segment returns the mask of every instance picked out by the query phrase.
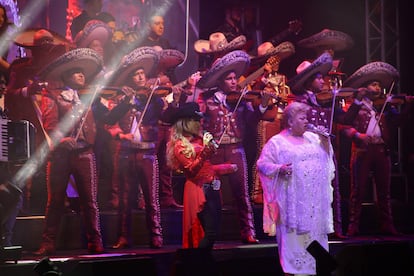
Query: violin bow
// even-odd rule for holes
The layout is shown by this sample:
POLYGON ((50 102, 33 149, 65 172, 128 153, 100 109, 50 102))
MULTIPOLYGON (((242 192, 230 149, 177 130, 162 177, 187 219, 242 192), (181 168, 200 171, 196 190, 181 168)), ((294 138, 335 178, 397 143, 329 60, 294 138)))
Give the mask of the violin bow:
POLYGON ((97 86, 94 91, 91 98, 87 109, 82 116, 81 119, 79 128, 74 138, 75 140, 76 141, 77 141, 83 128, 84 124, 86 120, 86 118, 91 109, 93 103, 98 93, 102 88, 101 86, 97 86))
POLYGON ((387 102, 388 97, 390 96, 394 87, 395 83, 394 80, 391 84, 391 86, 386 96, 386 99, 382 107, 379 115, 378 118, 375 123, 374 129, 376 128, 379 122, 380 121, 385 109, 387 102))
MULTIPOLYGON (((231 114, 231 116, 235 113, 237 109, 240 104, 243 97, 247 92, 248 90, 246 85, 242 90, 239 97, 237 102, 231 114)), ((219 146, 220 145, 223 138, 228 128, 229 124, 227 124, 223 132, 218 141, 219 146)))
POLYGON ((329 134, 333 133, 332 132, 334 115, 335 112, 336 96, 339 90, 342 86, 342 81, 339 75, 334 75, 335 79, 334 81, 335 83, 332 90, 333 94, 331 110, 330 122, 329 127, 329 134))
POLYGON ((150 95, 149 95, 141 115, 138 123, 135 129, 132 133, 133 133, 135 138, 135 132, 139 131, 140 126, 142 123, 144 117, 146 113, 151 100, 155 92, 155 91, 159 86, 160 82, 160 78, 157 78, 157 79, 151 91, 150 95))

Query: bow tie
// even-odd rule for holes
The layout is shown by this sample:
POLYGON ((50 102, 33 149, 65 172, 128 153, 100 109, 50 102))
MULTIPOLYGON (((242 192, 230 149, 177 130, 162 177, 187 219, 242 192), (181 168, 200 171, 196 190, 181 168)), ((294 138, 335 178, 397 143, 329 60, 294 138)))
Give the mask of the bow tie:
POLYGON ((76 91, 72 89, 67 89, 69 90, 63 90, 61 93, 62 98, 66 101, 71 102, 75 102, 77 104, 81 103, 80 102, 80 100, 76 91))

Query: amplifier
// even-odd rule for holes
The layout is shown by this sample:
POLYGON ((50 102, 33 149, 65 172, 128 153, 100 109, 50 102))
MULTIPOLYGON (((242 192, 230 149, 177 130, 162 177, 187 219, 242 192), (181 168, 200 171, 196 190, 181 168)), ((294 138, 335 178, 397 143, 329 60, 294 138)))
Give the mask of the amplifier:
POLYGON ((35 148, 35 128, 31 122, 24 120, 17 121, 13 121, 6 119, 0 119, 0 161, 4 162, 13 161, 27 161, 34 152, 35 148))

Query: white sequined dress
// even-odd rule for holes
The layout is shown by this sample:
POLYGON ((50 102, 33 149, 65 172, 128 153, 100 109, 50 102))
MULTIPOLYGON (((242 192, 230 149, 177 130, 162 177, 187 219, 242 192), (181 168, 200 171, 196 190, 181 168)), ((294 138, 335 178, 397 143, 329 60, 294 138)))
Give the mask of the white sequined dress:
POLYGON ((315 260, 306 250, 307 246, 315 239, 328 250, 328 239, 327 234, 333 232, 333 223, 332 208, 333 190, 331 184, 334 174, 333 151, 330 142, 327 151, 322 148, 319 136, 310 132, 305 132, 303 143, 295 144, 281 134, 273 136, 265 145, 257 162, 257 166, 262 183, 264 199, 263 222, 264 231, 270 235, 276 235, 278 244, 280 262, 285 273, 298 274, 316 274, 316 267, 315 260), (281 165, 292 163, 292 175, 279 174, 281 165))

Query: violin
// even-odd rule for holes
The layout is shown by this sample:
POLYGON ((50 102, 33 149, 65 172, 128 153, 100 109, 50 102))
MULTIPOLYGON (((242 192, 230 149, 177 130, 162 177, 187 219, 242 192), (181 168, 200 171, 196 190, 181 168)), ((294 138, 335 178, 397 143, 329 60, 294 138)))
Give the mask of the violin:
POLYGON ((271 99, 271 103, 268 104, 272 105, 276 105, 281 107, 285 107, 288 103, 288 98, 286 97, 282 97, 278 95, 273 91, 272 92, 266 91, 248 91, 241 95, 242 92, 231 92, 227 94, 226 101, 231 104, 235 104, 242 96, 241 100, 243 101, 252 102, 255 106, 260 104, 262 95, 264 94, 269 95, 271 99))
MULTIPOLYGON (((334 94, 332 90, 324 90, 316 94, 316 96, 318 103, 322 105, 331 104, 334 96, 334 94)), ((359 91, 357 89, 349 88, 340 88, 336 93, 335 98, 338 99, 342 99, 346 98, 353 97, 355 92, 359 91)))
MULTIPOLYGON (((98 95, 105 98, 106 99, 112 99, 117 96, 123 94, 123 93, 120 87, 104 87, 98 91, 98 95)), ((95 92, 96 87, 90 86, 92 87, 81 88, 83 89, 78 90, 78 92, 79 96, 83 95, 87 95, 91 94, 95 92)))
POLYGON ((401 94, 391 95, 387 100, 387 96, 383 94, 381 94, 381 95, 373 100, 373 105, 376 106, 384 105, 385 103, 386 102, 391 104, 392 105, 402 105, 408 102, 409 103, 413 102, 414 100, 414 96, 410 95, 401 94))

